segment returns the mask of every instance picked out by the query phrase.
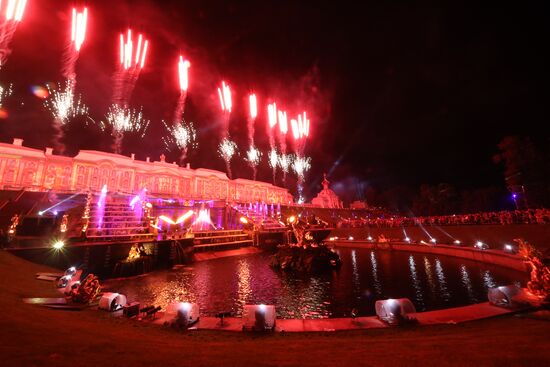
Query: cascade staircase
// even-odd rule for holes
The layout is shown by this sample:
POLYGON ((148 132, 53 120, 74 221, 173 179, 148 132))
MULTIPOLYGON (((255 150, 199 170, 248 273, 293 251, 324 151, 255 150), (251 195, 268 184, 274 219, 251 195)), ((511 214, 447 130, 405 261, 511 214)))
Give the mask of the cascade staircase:
POLYGON ((139 217, 136 214, 129 205, 127 201, 111 202, 106 202, 103 209, 99 208, 97 204, 97 198, 94 198, 90 213, 90 221, 86 232, 86 236, 89 240, 96 241, 118 241, 139 240, 144 241, 154 239, 155 233, 149 233, 148 225, 139 217))
POLYGON ((265 231, 276 231, 285 230, 286 226, 273 216, 268 214, 269 210, 255 210, 252 208, 245 205, 235 208, 241 215, 245 216, 248 220, 252 222, 258 230, 265 231))
POLYGON ((194 246, 194 252, 216 251, 236 249, 253 245, 253 241, 248 234, 241 230, 214 230, 212 231, 202 231, 194 232, 194 238, 193 242, 194 246))

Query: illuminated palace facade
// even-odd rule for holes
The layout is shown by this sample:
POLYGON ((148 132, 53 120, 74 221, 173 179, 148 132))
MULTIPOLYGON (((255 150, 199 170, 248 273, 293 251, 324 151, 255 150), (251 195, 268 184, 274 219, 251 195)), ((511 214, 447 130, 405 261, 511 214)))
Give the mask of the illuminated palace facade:
POLYGON ((126 156, 98 151, 82 150, 74 157, 61 156, 52 154, 52 149, 48 148, 44 151, 22 146, 22 139, 14 139, 13 144, 0 143, 0 189, 9 190, 17 190, 42 191, 53 190, 57 192, 98 192, 106 185, 110 193, 135 194, 146 188, 149 194, 157 196, 201 200, 216 200, 245 203, 257 202, 288 204, 292 203, 292 197, 287 189, 263 182, 244 179, 229 180, 225 173, 207 169, 192 169, 188 166, 181 167, 174 163, 166 163, 163 157, 158 161, 140 161, 126 156))

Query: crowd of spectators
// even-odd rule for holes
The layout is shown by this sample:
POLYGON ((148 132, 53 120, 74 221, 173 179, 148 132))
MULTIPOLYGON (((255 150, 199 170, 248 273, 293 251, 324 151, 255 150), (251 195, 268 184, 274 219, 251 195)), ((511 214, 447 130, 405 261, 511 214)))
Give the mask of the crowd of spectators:
POLYGON ((401 227, 422 225, 425 226, 435 225, 439 226, 444 225, 488 225, 531 224, 550 224, 550 210, 546 209, 529 209, 527 210, 504 211, 494 212, 484 212, 469 214, 417 217, 406 217, 394 215, 371 217, 342 218, 337 222, 337 227, 342 228, 365 227, 369 226, 374 227, 401 227))

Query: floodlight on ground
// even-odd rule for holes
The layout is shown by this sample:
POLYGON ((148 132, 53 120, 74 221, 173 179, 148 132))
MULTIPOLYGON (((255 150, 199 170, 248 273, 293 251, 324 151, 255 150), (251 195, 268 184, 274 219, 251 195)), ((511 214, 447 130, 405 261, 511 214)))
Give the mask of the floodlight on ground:
POLYGON ((504 252, 509 253, 513 253, 511 254, 517 253, 517 248, 513 245, 509 244, 505 244, 503 248, 504 252))
POLYGON ((58 280, 56 284, 57 288, 66 288, 69 283, 72 279, 72 275, 65 275, 61 277, 58 280))
POLYGON ((454 240, 453 244, 454 243, 456 245, 461 245, 461 241, 459 240, 454 240))
POLYGON ((368 241, 372 241, 374 239, 369 235, 367 238, 368 241))
POLYGON ((508 285, 506 286, 501 286, 489 289, 488 294, 488 299, 490 303, 496 306, 507 308, 513 308, 529 303, 527 294, 523 289, 516 285, 508 285))
POLYGON ((56 241, 55 241, 52 246, 55 250, 61 250, 65 245, 64 241, 60 240, 56 241))
POLYGON ((400 325, 409 322, 415 321, 414 317, 410 315, 416 313, 416 310, 412 302, 406 298, 402 298, 398 299, 377 300, 375 304, 376 313, 379 319, 391 325, 400 325))
POLYGON ((404 241, 408 243, 412 242, 410 241, 412 240, 408 237, 405 237, 404 241))
POLYGON ((170 320, 166 322, 172 326, 176 326, 182 328, 186 328, 199 321, 200 316, 200 312, 198 304, 189 302, 173 302, 168 305, 166 312, 166 316, 170 320))
POLYGON ((270 305, 260 304, 258 305, 245 305, 243 309, 243 313, 242 317, 243 323, 242 330, 261 331, 274 331, 275 327, 276 320, 275 305, 270 305))
POLYGON ((111 312, 117 311, 122 309, 127 303, 127 299, 125 295, 117 293, 111 292, 105 292, 102 296, 99 302, 98 308, 104 310, 111 312))
POLYGON ((431 243, 435 244, 437 241, 436 239, 432 237, 430 240, 431 243))
POLYGON ((349 236, 348 239, 348 240, 353 241, 354 239, 354 237, 353 236, 349 236))

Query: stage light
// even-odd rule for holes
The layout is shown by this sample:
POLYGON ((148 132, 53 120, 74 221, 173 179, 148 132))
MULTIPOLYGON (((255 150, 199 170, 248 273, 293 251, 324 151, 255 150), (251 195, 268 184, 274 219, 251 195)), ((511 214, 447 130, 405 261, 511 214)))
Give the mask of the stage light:
POLYGON ((52 247, 57 250, 61 250, 65 245, 65 243, 63 241, 59 240, 54 243, 52 247))
POLYGON ((432 238, 431 237, 430 242, 435 244, 437 242, 435 238, 432 238))
POLYGON ((367 238, 368 241, 372 241, 374 239, 369 235, 367 238))
POLYGON ((517 251, 516 247, 513 245, 509 244, 505 244, 504 247, 504 251, 508 253, 516 253, 517 251))
POLYGON ((354 237, 353 236, 349 236, 348 239, 348 240, 353 241, 354 239, 354 237))
POLYGON ((294 216, 290 216, 288 219, 288 223, 292 224, 296 221, 296 217, 293 215, 294 216))
POLYGON ((240 217, 239 221, 243 224, 248 224, 248 222, 247 218, 243 217, 240 217))
POLYGON ((411 241, 412 240, 408 237, 407 237, 403 240, 406 240, 404 241, 410 243, 411 241))
POLYGON ((461 241, 459 240, 455 240, 454 243, 456 245, 460 245, 461 243, 461 241))

